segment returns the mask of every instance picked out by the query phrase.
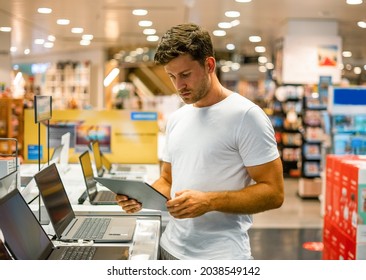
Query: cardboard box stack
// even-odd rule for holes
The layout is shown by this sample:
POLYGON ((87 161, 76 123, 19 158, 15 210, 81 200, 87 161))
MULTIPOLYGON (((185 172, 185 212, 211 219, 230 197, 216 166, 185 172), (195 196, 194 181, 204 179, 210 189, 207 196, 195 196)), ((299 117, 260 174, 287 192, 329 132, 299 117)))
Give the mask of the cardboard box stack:
POLYGON ((349 260, 360 259, 366 260, 366 157, 353 155, 327 155, 326 160, 326 179, 324 224, 323 231, 323 241, 324 245, 323 254, 323 259, 333 260, 338 259, 345 259, 349 260))

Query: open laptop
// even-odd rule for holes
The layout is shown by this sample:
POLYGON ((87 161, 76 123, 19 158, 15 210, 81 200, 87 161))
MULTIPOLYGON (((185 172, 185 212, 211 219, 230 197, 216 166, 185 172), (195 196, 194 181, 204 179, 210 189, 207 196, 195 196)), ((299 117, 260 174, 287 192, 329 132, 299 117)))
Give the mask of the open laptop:
POLYGON ((4 235, 5 244, 14 259, 21 260, 50 260, 69 259, 70 251, 77 250, 76 256, 96 260, 125 260, 129 258, 129 246, 84 246, 76 244, 72 246, 67 246, 55 247, 54 245, 17 189, 16 189, 0 199, 0 227, 4 235))
POLYGON ((100 149, 99 143, 98 141, 94 141, 89 144, 93 153, 98 177, 103 177, 104 171, 105 169, 110 174, 114 174, 118 176, 125 174, 135 175, 136 179, 143 179, 147 171, 145 166, 141 165, 133 165, 123 164, 111 163, 108 159, 102 152, 100 149))
POLYGON ((73 210, 68 197, 56 165, 54 163, 39 172, 35 176, 35 180, 40 192, 42 199, 55 232, 56 238, 63 241, 88 240, 92 240, 95 242, 129 242, 132 240, 134 231, 136 226, 136 218, 123 216, 100 216, 96 217, 88 216, 76 216, 73 210), (102 223, 100 226, 102 230, 100 233, 95 230, 90 234, 86 232, 84 226, 89 227, 98 225, 98 221, 102 223))
POLYGON ((89 202, 94 205, 102 205, 117 204, 115 198, 116 194, 109 190, 98 190, 97 183, 94 179, 94 174, 90 157, 89 150, 84 151, 79 157, 79 159, 81 166, 86 187, 87 194, 89 198, 89 202))

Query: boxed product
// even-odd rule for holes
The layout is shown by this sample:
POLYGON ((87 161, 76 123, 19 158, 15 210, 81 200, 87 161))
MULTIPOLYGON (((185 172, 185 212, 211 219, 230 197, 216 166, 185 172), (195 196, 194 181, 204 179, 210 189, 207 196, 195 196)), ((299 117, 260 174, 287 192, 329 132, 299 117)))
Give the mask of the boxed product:
POLYGON ((1 178, 14 171, 15 169, 16 171, 16 158, 14 157, 0 157, 0 178, 1 178))
POLYGON ((326 161, 326 177, 325 208, 324 227, 323 234, 324 250, 323 259, 366 259, 366 162, 365 157, 352 155, 343 156, 335 155, 328 155, 326 161))

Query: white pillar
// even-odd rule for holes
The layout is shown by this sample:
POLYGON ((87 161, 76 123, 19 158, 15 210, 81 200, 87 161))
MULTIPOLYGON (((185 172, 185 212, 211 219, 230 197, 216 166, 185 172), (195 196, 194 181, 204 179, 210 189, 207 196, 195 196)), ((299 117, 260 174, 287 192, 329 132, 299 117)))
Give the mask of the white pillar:
POLYGON ((11 59, 10 52, 11 40, 11 36, 10 32, 0 32, 0 91, 1 93, 3 91, 3 87, 9 87, 10 89, 11 83, 11 59))

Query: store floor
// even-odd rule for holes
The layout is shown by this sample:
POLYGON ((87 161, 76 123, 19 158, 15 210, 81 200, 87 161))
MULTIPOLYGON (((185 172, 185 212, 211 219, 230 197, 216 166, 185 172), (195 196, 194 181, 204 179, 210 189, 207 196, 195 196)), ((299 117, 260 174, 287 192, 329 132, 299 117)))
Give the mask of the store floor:
POLYGON ((322 226, 323 220, 321 216, 321 204, 319 199, 304 199, 299 197, 297 193, 298 183, 298 179, 289 178, 285 180, 285 201, 281 208, 254 215, 254 223, 252 228, 249 232, 250 236, 253 258, 260 260, 320 260, 322 256, 321 248, 322 244, 322 226))

